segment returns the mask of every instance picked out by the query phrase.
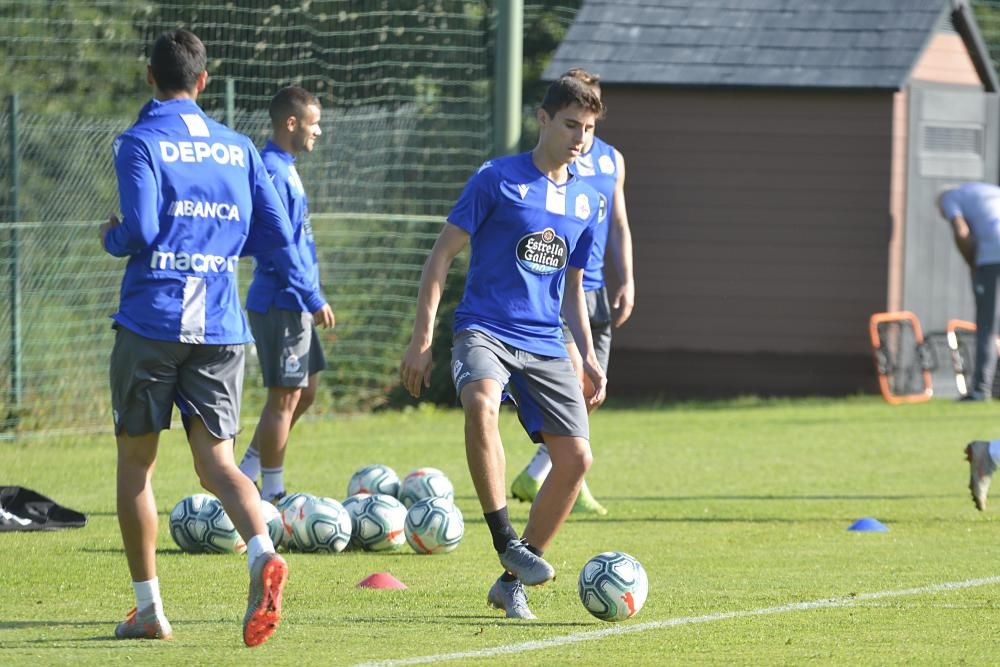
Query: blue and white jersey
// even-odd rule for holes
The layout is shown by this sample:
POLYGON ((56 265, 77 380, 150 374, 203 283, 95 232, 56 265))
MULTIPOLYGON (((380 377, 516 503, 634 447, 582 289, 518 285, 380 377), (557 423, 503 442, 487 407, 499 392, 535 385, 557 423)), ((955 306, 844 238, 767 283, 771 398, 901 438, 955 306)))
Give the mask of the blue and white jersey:
POLYGON ((325 302, 307 281, 303 264, 293 243, 290 221, 251 140, 208 118, 190 98, 161 102, 153 99, 143 107, 135 124, 113 142, 122 220, 105 237, 105 250, 116 257, 129 257, 121 286, 119 309, 113 317, 121 326, 151 339, 199 344, 241 344, 252 340, 238 297, 237 266, 240 255, 258 255, 270 259, 311 308, 320 309, 325 302))
POLYGON ((950 220, 960 214, 968 224, 975 243, 975 265, 1000 264, 1000 187, 991 184, 978 182, 968 182, 944 193, 940 200, 942 212, 950 220))
POLYGON ((605 286, 605 280, 603 271, 605 254, 614 200, 614 194, 619 173, 615 148, 595 136, 591 147, 586 153, 579 156, 570 166, 570 170, 582 178, 598 192, 600 197, 600 207, 598 223, 591 252, 583 277, 583 286, 586 291, 596 290, 605 286))
POLYGON ((584 269, 591 250, 599 211, 599 194, 573 174, 563 185, 556 185, 533 164, 530 152, 496 159, 485 163, 467 184, 447 220, 470 234, 471 253, 464 293, 454 317, 454 332, 470 329, 482 330, 519 349, 548 357, 567 357, 560 324, 560 313, 567 265, 584 269))
MULTIPOLYGON (((303 261, 307 279, 314 290, 320 291, 317 255, 312 228, 309 217, 308 202, 301 180, 295 168, 295 157, 268 141, 260 154, 266 169, 288 214, 292 226, 294 242, 303 261)), ((271 306, 290 311, 311 312, 298 292, 285 284, 273 263, 264 258, 257 259, 253 279, 248 289, 246 309, 265 314, 271 306)))

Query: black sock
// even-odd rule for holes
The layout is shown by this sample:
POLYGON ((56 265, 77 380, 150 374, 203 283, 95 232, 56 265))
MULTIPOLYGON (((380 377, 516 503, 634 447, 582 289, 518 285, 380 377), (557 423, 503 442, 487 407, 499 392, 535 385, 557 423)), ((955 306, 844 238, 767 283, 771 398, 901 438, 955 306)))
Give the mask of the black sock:
POLYGON ((502 553, 505 549, 507 544, 510 540, 517 540, 518 536, 511 524, 508 515, 507 507, 506 506, 492 512, 484 513, 484 517, 491 533, 494 548, 498 553, 502 553))
POLYGON ((542 557, 543 551, 534 546, 526 542, 525 543, 526 548, 532 553, 540 558, 542 557))
POLYGON ((509 572, 506 571, 501 575, 500 580, 506 583, 514 581, 518 578, 509 572))

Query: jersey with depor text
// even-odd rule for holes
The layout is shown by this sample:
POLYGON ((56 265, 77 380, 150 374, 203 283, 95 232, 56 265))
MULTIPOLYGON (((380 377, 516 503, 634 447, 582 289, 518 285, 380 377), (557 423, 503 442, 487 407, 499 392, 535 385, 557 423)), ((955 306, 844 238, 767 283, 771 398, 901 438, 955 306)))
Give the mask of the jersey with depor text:
POLYGON ((605 254, 618 176, 618 163, 615 148, 595 136, 591 147, 586 153, 579 156, 570 166, 570 170, 579 176, 599 193, 600 203, 598 222, 591 251, 583 277, 583 286, 586 291, 596 290, 605 286, 605 280, 603 271, 605 254))
POLYGON ((119 309, 113 317, 123 327, 148 338, 198 344, 241 344, 252 340, 237 292, 237 265, 240 256, 251 254, 268 258, 314 311, 326 302, 306 279, 303 263, 293 243, 291 224, 252 141, 207 117, 190 98, 164 101, 152 100, 143 107, 135 124, 113 142, 122 219, 105 237, 105 250, 116 257, 129 257, 121 286, 119 309))
MULTIPOLYGON (((275 188, 287 211, 292 225, 294 241, 303 262, 309 284, 316 290, 320 289, 316 247, 309 215, 307 198, 300 178, 294 164, 296 158, 269 141, 260 153, 262 160, 275 188)), ((271 306, 290 311, 311 312, 298 292, 285 284, 275 266, 265 258, 257 259, 253 279, 248 289, 246 309, 265 314, 271 306)))
POLYGON ((941 208, 946 217, 950 220, 960 214, 969 226, 972 237, 975 241, 975 265, 1000 264, 1000 187, 988 183, 970 182, 945 192, 941 197, 941 208))
POLYGON ((563 185, 556 185, 534 165, 530 152, 495 159, 485 163, 469 181, 447 220, 469 233, 471 252, 464 293, 454 317, 454 332, 470 329, 481 330, 519 349, 547 357, 567 357, 559 320, 567 265, 583 269, 590 253, 599 211, 599 194, 591 187, 573 174, 563 185))

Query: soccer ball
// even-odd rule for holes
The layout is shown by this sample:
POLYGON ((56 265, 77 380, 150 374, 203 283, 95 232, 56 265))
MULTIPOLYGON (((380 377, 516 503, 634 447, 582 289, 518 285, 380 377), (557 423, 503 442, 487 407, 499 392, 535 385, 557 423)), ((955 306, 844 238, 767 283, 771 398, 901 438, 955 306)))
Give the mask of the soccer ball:
POLYGON ((269 536, 276 548, 283 544, 284 528, 280 511, 270 502, 261 500, 261 513, 266 525, 269 536))
POLYGON ((233 523, 226 513, 220 501, 213 497, 201 507, 196 518, 197 524, 202 530, 200 537, 202 546, 205 552, 212 553, 244 553, 247 545, 237 531, 233 523))
POLYGON ((360 547, 360 543, 353 538, 358 535, 358 516, 360 511, 364 504, 364 500, 372 495, 368 493, 359 493, 350 496, 343 501, 342 504, 350 516, 352 524, 352 539, 350 545, 352 547, 360 547))
POLYGON ((199 525, 197 517, 202 507, 213 499, 209 494, 198 493, 183 498, 174 506, 169 516, 169 527, 171 536, 181 550, 188 553, 203 553, 204 549, 201 540, 202 529, 199 525))
POLYGON ((438 497, 452 499, 454 495, 453 485, 443 472, 435 468, 420 468, 411 472, 405 477, 400 486, 399 499, 408 509, 417 501, 429 497, 438 497))
POLYGON ((290 529, 294 547, 302 552, 338 552, 344 550, 351 538, 351 518, 346 509, 335 499, 323 497, 312 497, 305 500, 291 517, 287 525, 290 529))
POLYGON ((361 468, 354 473, 349 481, 347 495, 351 496, 361 493, 390 495, 396 497, 399 491, 400 481, 396 472, 387 466, 379 464, 373 464, 361 468))
POLYGON ((363 499, 357 508, 353 537, 353 543, 367 551, 384 551, 397 549, 405 542, 404 529, 406 509, 396 498, 383 494, 374 494, 363 499))
POLYGON ((302 506, 309 500, 316 497, 311 494, 301 492, 285 496, 277 503, 276 508, 281 513, 281 520, 284 530, 284 534, 282 538, 282 543, 291 549, 294 545, 294 539, 292 535, 292 522, 299 516, 302 506))
POLYGON ((629 618, 637 613, 645 603, 648 591, 648 582, 646 572, 640 563, 630 555, 620 552, 604 552, 593 557, 584 566, 579 575, 578 589, 581 601, 586 609, 594 616, 602 620, 614 622, 629 618))
POLYGON ((464 534, 464 519, 460 510, 451 499, 432 497, 419 500, 412 505, 406 515, 404 527, 406 541, 417 553, 424 554, 448 553, 457 547, 464 534))

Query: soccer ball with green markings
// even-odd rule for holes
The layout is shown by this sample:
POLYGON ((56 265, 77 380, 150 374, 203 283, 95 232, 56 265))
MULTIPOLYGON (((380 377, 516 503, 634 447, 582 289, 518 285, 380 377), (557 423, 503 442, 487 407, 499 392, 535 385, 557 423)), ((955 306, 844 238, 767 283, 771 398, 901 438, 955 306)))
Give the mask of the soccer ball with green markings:
POLYGON ((452 483, 442 471, 436 468, 424 467, 412 471, 401 481, 398 497, 401 502, 408 508, 419 500, 430 497, 438 497, 452 499, 454 495, 454 489, 452 483))
POLYGON ((353 508, 353 544, 367 551, 386 551, 398 549, 405 542, 404 527, 407 509, 395 498, 385 494, 374 494, 361 499, 357 506, 353 508))
POLYGON ((351 539, 352 524, 350 515, 340 502, 327 497, 310 497, 304 502, 290 520, 289 525, 294 547, 301 552, 340 552, 347 546, 351 539))
POLYGON ((464 532, 464 519, 460 510, 451 499, 432 497, 417 501, 409 509, 406 516, 404 527, 405 536, 408 543, 418 554, 443 554, 454 550, 462 539, 464 532))
POLYGON ((633 616, 640 610, 646 601, 648 590, 648 580, 645 570, 637 560, 628 554, 620 552, 604 552, 590 559, 584 566, 579 575, 578 588, 581 601, 589 613, 602 620, 614 622, 624 620, 633 616))
POLYGON ((380 464, 374 464, 362 467, 353 474, 348 485, 347 495, 351 496, 361 493, 390 495, 394 497, 398 496, 400 483, 397 473, 388 466, 380 464))

